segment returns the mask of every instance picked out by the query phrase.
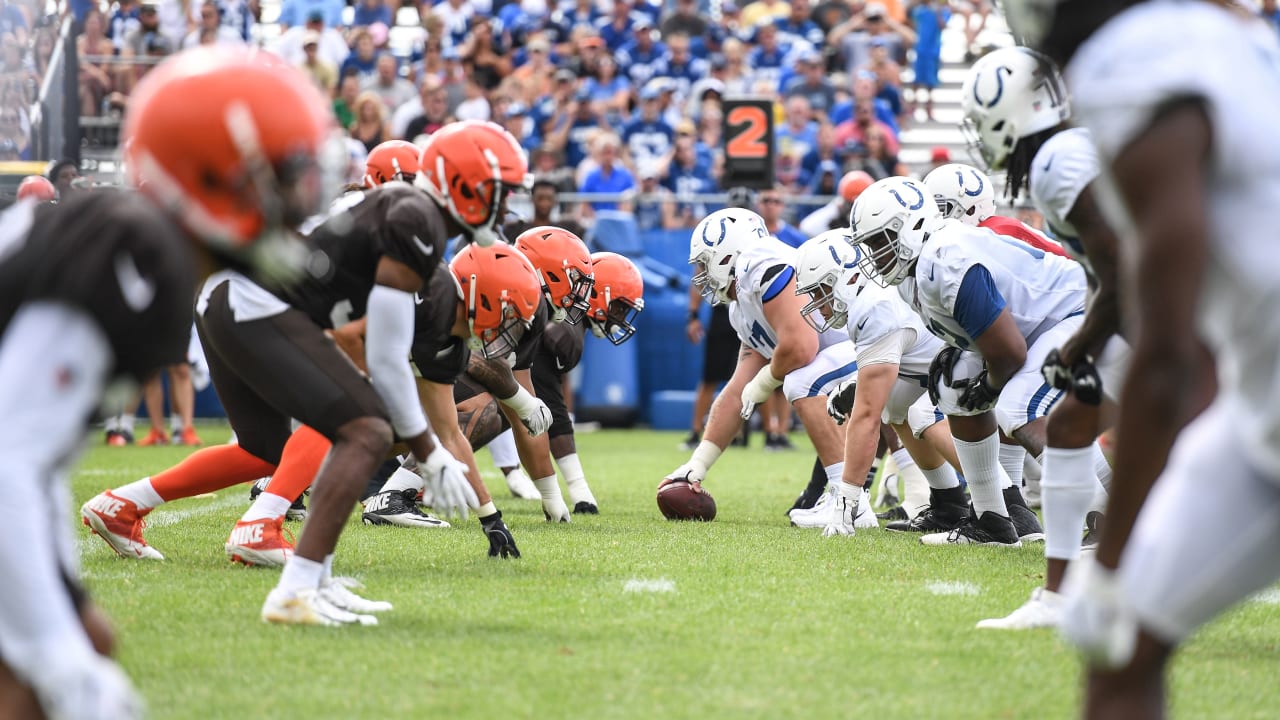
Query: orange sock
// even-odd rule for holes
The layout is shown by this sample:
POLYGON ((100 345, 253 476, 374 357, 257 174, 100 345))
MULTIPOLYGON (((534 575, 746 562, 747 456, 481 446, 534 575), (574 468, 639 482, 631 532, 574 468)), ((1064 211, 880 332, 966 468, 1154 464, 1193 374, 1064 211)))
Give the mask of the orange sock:
POLYGON ((276 467, 252 455, 237 445, 228 444, 205 448, 193 453, 176 466, 151 477, 151 484, 157 494, 167 502, 221 489, 269 475, 276 467))
POLYGON ((314 480, 332 445, 328 439, 310 427, 301 426, 292 435, 283 449, 281 461, 264 492, 291 500, 298 497, 314 480))

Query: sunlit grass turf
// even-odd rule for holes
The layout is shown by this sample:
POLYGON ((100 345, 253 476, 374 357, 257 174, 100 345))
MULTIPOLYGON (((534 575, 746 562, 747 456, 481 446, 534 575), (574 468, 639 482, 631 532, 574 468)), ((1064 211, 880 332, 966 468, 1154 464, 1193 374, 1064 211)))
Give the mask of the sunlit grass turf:
MULTIPOLYGON (((783 514, 807 477, 813 457, 806 452, 766 453, 757 447, 725 453, 707 484, 720 506, 714 523, 664 522, 652 499, 659 478, 683 460, 678 434, 634 431, 580 435, 579 448, 603 514, 554 527, 543 523, 539 503, 510 499, 496 473, 489 482, 525 556, 521 561, 490 561, 475 518, 451 531, 415 531, 361 526, 355 514, 343 537, 335 570, 366 582, 366 596, 396 603, 377 628, 300 628, 263 625, 257 613, 277 574, 228 563, 221 546, 248 499, 244 486, 173 504, 154 513, 146 536, 168 559, 157 564, 119 559, 81 527, 85 581, 117 624, 123 663, 159 718, 376 717, 652 718, 657 717, 1062 718, 1074 716, 1080 676, 1076 659, 1054 634, 976 632, 975 621, 1014 609, 1042 578, 1042 545, 1019 550, 924 548, 911 537, 873 531, 835 540, 789 527, 783 514), (626 591, 627 580, 667 580, 673 591, 626 591)), ((1174 715, 1185 718, 1273 718, 1280 706, 1280 619, 1275 605, 1255 601, 1214 624, 1184 650, 1173 672, 1174 715)), ((165 468, 187 454, 180 448, 107 448, 94 445, 73 480, 77 504, 101 490, 165 468)), ((226 438, 225 427, 204 426, 206 440, 226 438)))

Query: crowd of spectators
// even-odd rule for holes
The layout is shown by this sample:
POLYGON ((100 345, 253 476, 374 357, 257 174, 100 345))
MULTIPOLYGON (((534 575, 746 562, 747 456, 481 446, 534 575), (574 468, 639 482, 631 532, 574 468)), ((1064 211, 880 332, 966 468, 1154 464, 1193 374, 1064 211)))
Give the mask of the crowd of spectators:
POLYGON ((37 97, 40 85, 50 63, 56 42, 56 18, 44 15, 44 3, 36 0, 0 0, 0 107, 0 160, 32 160, 30 107, 37 97))

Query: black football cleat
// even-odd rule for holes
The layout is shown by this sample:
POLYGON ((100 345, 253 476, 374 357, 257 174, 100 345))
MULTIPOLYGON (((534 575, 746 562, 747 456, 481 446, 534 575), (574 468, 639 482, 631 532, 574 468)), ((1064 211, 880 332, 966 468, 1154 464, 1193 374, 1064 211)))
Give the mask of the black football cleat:
POLYGON ((1020 548, 1022 544, 1011 520, 994 512, 985 512, 976 519, 971 511, 960 525, 951 531, 924 535, 919 539, 922 544, 935 546, 950 545, 981 545, 1020 548))

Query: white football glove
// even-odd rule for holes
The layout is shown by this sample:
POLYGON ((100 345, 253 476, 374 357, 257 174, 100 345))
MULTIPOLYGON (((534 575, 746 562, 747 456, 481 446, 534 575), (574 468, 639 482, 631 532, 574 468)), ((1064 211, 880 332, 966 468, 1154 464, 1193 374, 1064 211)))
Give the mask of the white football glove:
POLYGON ((741 417, 749 420, 756 406, 767 401, 774 391, 784 383, 772 375, 771 365, 766 365, 747 384, 743 389, 741 394, 742 408, 741 417))
POLYGON ((692 454, 690 460, 665 476, 661 486, 672 480, 686 480, 692 483, 702 483, 709 469, 715 462, 722 452, 720 448, 710 441, 702 440, 692 454))
POLYGON ((468 519, 468 507, 479 508, 478 499, 467 478, 468 465, 456 459, 438 440, 435 449, 420 463, 418 471, 426 483, 426 491, 432 498, 432 508, 447 519, 457 513, 463 521, 468 519))
POLYGON ((842 482, 834 500, 835 506, 829 516, 829 520, 822 533, 824 537, 843 536, 851 536, 855 534, 855 523, 859 510, 859 501, 863 492, 862 488, 842 482))
POLYGON ((847 422, 853 406, 857 382, 856 377, 842 382, 836 386, 827 399, 827 412, 835 420, 838 425, 842 425, 847 422))
POLYGON ((517 414, 531 437, 547 432, 553 421, 551 413, 547 405, 521 386, 511 398, 499 400, 505 405, 513 409, 517 414))
POLYGON ((1093 558, 1082 558, 1070 563, 1063 585, 1064 604, 1059 629, 1064 638, 1077 647, 1091 663, 1112 670, 1127 665, 1132 658, 1136 643, 1138 628, 1137 620, 1124 598, 1116 573, 1097 564, 1093 558))
POLYGON ((40 677, 33 679, 37 695, 47 716, 52 720, 135 720, 145 715, 144 703, 121 668, 113 660, 90 651, 73 664, 40 673, 40 677))
POLYGON ((691 483, 701 483, 705 478, 707 469, 692 462, 689 462, 682 465, 664 477, 664 481, 669 480, 686 480, 691 483))

